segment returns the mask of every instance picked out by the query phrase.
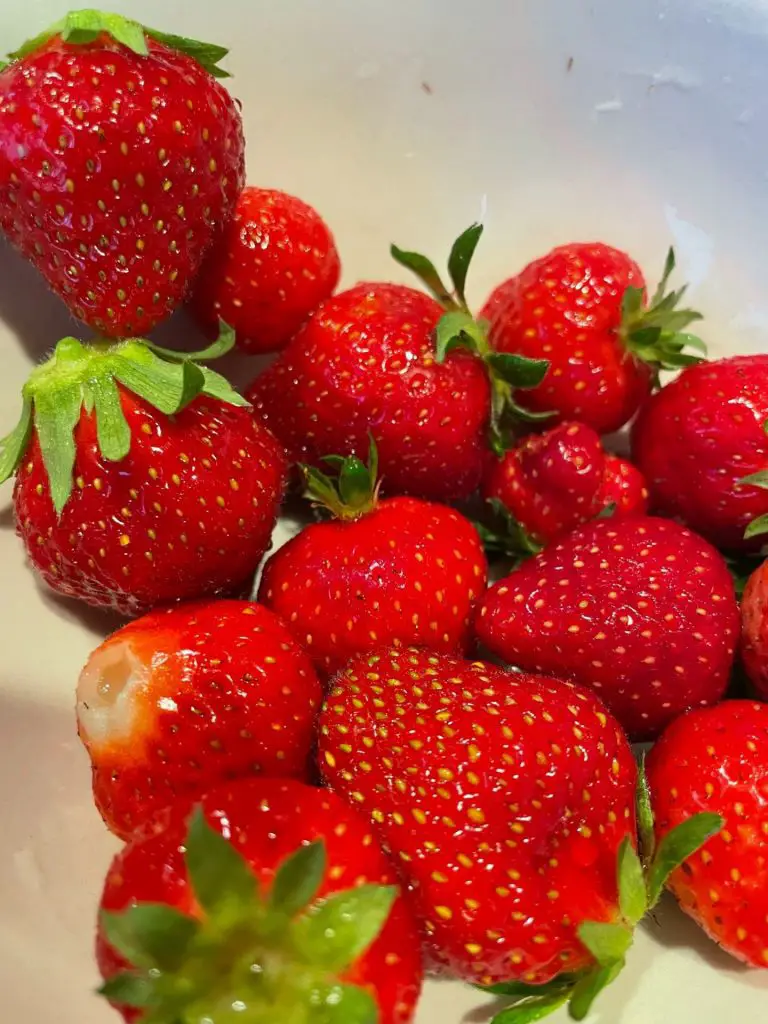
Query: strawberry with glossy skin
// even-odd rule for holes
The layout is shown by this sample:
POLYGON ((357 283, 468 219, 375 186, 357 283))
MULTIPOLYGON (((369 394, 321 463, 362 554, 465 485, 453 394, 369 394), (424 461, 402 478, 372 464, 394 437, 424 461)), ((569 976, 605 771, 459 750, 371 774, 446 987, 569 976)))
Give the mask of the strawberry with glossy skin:
POLYGON ((231 221, 209 255, 196 282, 191 302, 191 311, 205 330, 215 329, 221 318, 236 331, 237 344, 243 351, 256 354, 276 351, 283 348, 316 308, 334 292, 340 275, 340 260, 331 232, 316 210, 298 198, 277 190, 247 186, 240 195, 231 221))
POLYGON ((472 524, 452 508, 405 497, 378 500, 376 445, 372 441, 368 468, 355 458, 341 459, 337 483, 312 468, 307 471, 309 496, 332 511, 335 519, 310 525, 271 556, 264 567, 258 599, 280 615, 310 655, 319 671, 330 674, 339 670, 352 656, 386 644, 415 645, 449 653, 466 653, 471 640, 471 617, 475 601, 486 586, 487 566, 479 536, 472 524))
POLYGON ((689 368, 646 403, 632 430, 633 457, 646 477, 651 494, 652 507, 661 514, 677 518, 725 550, 736 552, 759 549, 768 526, 768 437, 764 428, 768 420, 768 355, 733 356, 689 368))
POLYGON ((222 780, 249 774, 308 778, 316 715, 323 693, 310 661, 278 616, 253 601, 217 601, 194 603, 150 613, 113 633, 92 653, 79 678, 77 696, 78 733, 91 759, 94 800, 109 829, 124 839, 156 810, 189 793, 193 798, 222 780))
POLYGON ((662 837, 689 814, 699 811, 713 812, 724 818, 724 829, 672 874, 669 886, 686 912, 731 955, 755 967, 768 968, 768 889, 764 883, 768 858, 768 706, 745 700, 732 700, 709 709, 694 711, 673 722, 647 757, 647 771, 657 839, 662 837))
MULTIPOLYGON (((60 342, 53 357, 34 371, 23 390, 23 413, 17 428, 1 442, 0 481, 16 473, 14 496, 17 529, 34 568, 57 593, 134 616, 154 605, 210 595, 238 593, 248 586, 269 544, 284 489, 286 463, 280 446, 223 378, 192 360, 135 340, 86 348, 71 337, 60 342)), ((231 334, 202 354, 208 358, 232 345, 231 334)))
POLYGON ((215 79, 227 75, 217 64, 226 49, 149 30, 121 16, 94 11, 72 13, 17 51, 0 75, 0 225, 11 240, 38 269, 74 315, 104 336, 123 337, 147 333, 181 303, 219 227, 231 217, 244 178, 244 142, 237 104, 215 79))
POLYGON ((653 739, 669 721, 688 709, 718 702, 726 688, 738 638, 739 616, 730 574, 724 559, 709 544, 685 528, 670 521, 641 516, 618 520, 604 519, 585 525, 522 565, 488 591, 479 604, 474 623, 478 639, 496 655, 526 671, 539 671, 594 687, 634 740, 653 739))
POLYGON ((233 1012, 245 1022, 276 1020, 354 1024, 410 1024, 423 980, 418 932, 399 890, 393 869, 375 843, 366 822, 334 794, 293 781, 260 779, 232 782, 207 792, 187 828, 191 806, 182 801, 161 814, 115 857, 107 875, 100 906, 97 959, 105 984, 102 990, 128 1021, 231 1021, 233 1012), (134 970, 130 965, 139 950, 143 955, 134 970))
POLYGON ((550 369, 541 385, 519 396, 519 403, 533 412, 554 412, 559 420, 580 420, 601 434, 613 433, 629 421, 652 390, 659 369, 675 369, 697 359, 685 353, 685 347, 704 348, 699 340, 683 332, 700 315, 677 307, 686 289, 667 293, 666 287, 675 263, 670 249, 661 283, 649 303, 642 271, 628 255, 602 243, 573 243, 556 248, 495 288, 479 315, 488 322, 490 343, 499 351, 550 360, 550 369))
POLYGON ((747 674, 759 696, 768 701, 768 562, 763 562, 748 578, 741 600, 741 618, 742 622, 741 643, 741 659, 747 674))

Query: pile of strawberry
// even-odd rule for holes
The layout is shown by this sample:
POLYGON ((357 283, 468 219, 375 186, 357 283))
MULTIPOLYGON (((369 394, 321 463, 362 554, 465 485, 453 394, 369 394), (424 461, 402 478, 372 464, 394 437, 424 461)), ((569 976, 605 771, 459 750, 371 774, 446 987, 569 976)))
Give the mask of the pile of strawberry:
POLYGON ((335 294, 341 267, 331 232, 311 206, 276 190, 246 186, 240 108, 220 84, 223 48, 149 29, 119 15, 74 11, 12 55, 0 73, 0 226, 95 337, 63 339, 24 384, 21 420, 1 444, 0 478, 13 478, 17 527, 33 567, 53 590, 133 619, 94 650, 77 683, 78 731, 91 759, 94 800, 108 828, 126 842, 106 876, 96 941, 104 994, 129 1022, 335 1024, 409 1024, 426 968, 507 997, 498 1024, 526 1024, 564 1005, 578 1021, 624 966, 636 925, 668 886, 713 938, 742 962, 768 968, 768 679, 768 564, 760 566, 761 535, 768 530, 768 355, 706 361, 681 289, 669 291, 673 254, 653 295, 630 257, 601 243, 563 245, 502 283, 475 317, 464 292, 481 227, 468 228, 450 251, 448 285, 426 257, 392 247, 394 259, 417 274, 426 290, 373 281, 335 294), (145 336, 184 301, 212 342, 199 352, 164 350, 145 336), (253 591, 287 488, 303 482, 316 517, 264 563, 253 591), (280 352, 242 396, 207 364, 236 344, 248 353, 280 352), (601 439, 632 422, 632 462, 609 451, 601 439), (737 658, 759 699, 735 698, 729 688, 737 658), (639 771, 629 744, 657 740, 639 771), (753 570, 739 607, 733 579, 753 570), (495 554, 496 582, 488 587, 488 553, 495 554), (661 388, 661 372, 681 372, 661 388))

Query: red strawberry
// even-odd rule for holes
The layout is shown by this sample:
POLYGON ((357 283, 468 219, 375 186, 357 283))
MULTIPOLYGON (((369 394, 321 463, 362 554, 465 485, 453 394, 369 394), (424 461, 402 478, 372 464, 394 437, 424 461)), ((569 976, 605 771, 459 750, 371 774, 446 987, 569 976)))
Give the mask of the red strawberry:
POLYGON ((476 597, 486 588, 487 567, 479 537, 471 523, 450 508, 409 498, 378 499, 376 445, 371 443, 370 469, 353 457, 341 461, 337 483, 315 470, 307 470, 309 495, 330 509, 336 519, 310 525, 277 551, 265 564, 258 599, 279 614, 309 653, 318 669, 330 674, 339 670, 353 656, 383 645, 416 645, 450 653, 466 653, 471 638, 471 615, 476 597))
POLYGON ((647 770, 658 839, 695 811, 706 811, 724 820, 723 830, 672 874, 669 885, 685 911, 730 954, 753 966, 768 967, 768 888, 765 883, 768 860, 768 706, 744 700, 732 700, 710 709, 691 712, 671 724, 648 757, 647 770))
MULTIPOLYGON (((53 590, 133 616, 155 604, 221 593, 235 593, 248 585, 269 544, 281 498, 286 467, 280 447, 221 376, 189 360, 136 340, 87 348, 70 337, 59 343, 53 357, 34 371, 23 390, 24 408, 18 428, 1 443, 0 481, 17 471, 14 494, 17 528, 33 565, 53 590)), ((210 357, 231 344, 231 338, 200 355, 210 357)))
POLYGON ((221 601, 192 604, 150 613, 115 632, 92 653, 79 678, 77 697, 78 732, 91 758, 94 800, 109 829, 125 839, 149 815, 185 794, 196 796, 220 781, 250 773, 307 778, 316 715, 323 695, 311 663, 279 618, 255 602, 221 601))
POLYGON ((577 526, 603 514, 613 505, 617 516, 644 513, 646 506, 646 494, 641 475, 632 465, 603 451, 598 435, 588 426, 578 423, 564 423, 540 435, 531 435, 502 458, 489 460, 482 488, 484 497, 511 517, 516 527, 523 530, 535 547, 545 546, 577 526))
POLYGON ((666 287, 675 263, 671 249, 661 282, 651 301, 647 301, 644 276, 635 262, 626 254, 601 243, 574 243, 555 249, 497 287, 479 314, 489 322, 489 337, 496 350, 550 360, 550 370, 542 384, 518 397, 521 405, 535 412, 553 411, 560 420, 581 420, 602 435, 617 430, 632 417, 651 390, 659 369, 673 369, 687 364, 695 358, 684 353, 685 346, 702 349, 702 342, 682 331, 701 316, 693 311, 677 309, 685 290, 667 293, 666 287))
POLYGON ((339 279, 340 261, 330 230, 316 211, 302 200, 277 190, 252 187, 244 188, 239 198, 233 219, 209 256, 197 281, 192 301, 192 311, 203 327, 211 331, 221 318, 235 329, 239 347, 250 353, 272 352, 283 348, 319 304, 333 293, 339 279))
POLYGON ((136 835, 111 863, 102 897, 96 956, 105 984, 101 991, 120 1009, 125 1020, 225 1021, 241 1014, 246 1021, 332 1021, 410 1024, 423 980, 417 930, 397 887, 394 872, 374 842, 365 822, 335 795, 294 781, 253 779, 229 783, 208 792, 186 828, 190 806, 183 801, 160 816, 151 829, 136 835))
POLYGON ((101 334, 122 337, 142 334, 167 317, 182 300, 218 228, 230 218, 244 177, 244 145, 239 108, 214 78, 227 76, 217 65, 226 49, 147 29, 119 15, 80 10, 69 15, 17 51, 0 75, 0 225, 75 315, 101 334))
POLYGON ((737 552, 760 547, 759 536, 768 530, 768 439, 765 428, 768 418, 768 354, 727 358, 689 368, 645 405, 633 429, 633 455, 648 482, 653 508, 660 513, 678 518, 720 547, 737 552))
POLYGON ((742 634, 741 652, 743 665, 760 698, 768 700, 768 562, 763 562, 749 577, 741 600, 742 634))
POLYGON ((527 562, 488 591, 480 603, 475 622, 477 637, 495 654, 522 669, 546 673, 594 687, 633 739, 651 739, 683 710, 719 701, 727 686, 738 634, 738 612, 729 571, 722 557, 701 538, 673 522, 645 517, 596 521, 584 526, 527 562))
POLYGON ((456 240, 449 263, 455 293, 449 293, 428 260, 394 249, 397 258, 420 272, 440 301, 407 287, 393 284, 361 284, 324 302, 276 361, 255 380, 246 395, 295 459, 317 465, 328 451, 364 458, 370 433, 377 438, 385 491, 444 501, 468 497, 478 487, 489 442, 500 451, 508 420, 517 410, 512 388, 538 384, 546 370, 546 363, 492 353, 482 330, 469 313, 463 293, 467 269, 481 230, 476 224, 456 240))

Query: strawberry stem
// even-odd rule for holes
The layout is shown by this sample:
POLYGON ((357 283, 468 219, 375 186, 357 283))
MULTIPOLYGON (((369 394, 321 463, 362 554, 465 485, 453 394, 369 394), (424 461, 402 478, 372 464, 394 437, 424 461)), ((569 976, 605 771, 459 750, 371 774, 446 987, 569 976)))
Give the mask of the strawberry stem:
POLYGON ((333 478, 313 466, 299 465, 305 476, 306 485, 305 496, 317 507, 327 508, 337 519, 353 521, 369 513, 376 507, 380 483, 378 476, 378 450, 373 436, 369 434, 369 452, 367 464, 355 456, 326 456, 322 459, 337 470, 337 475, 333 478))

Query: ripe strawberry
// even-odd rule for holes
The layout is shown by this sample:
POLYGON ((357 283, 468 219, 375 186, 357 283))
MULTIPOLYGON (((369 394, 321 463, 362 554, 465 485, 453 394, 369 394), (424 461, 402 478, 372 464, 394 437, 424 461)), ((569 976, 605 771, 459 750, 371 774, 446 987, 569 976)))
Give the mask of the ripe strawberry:
POLYGON ((394 872, 374 842, 365 822, 335 795, 294 781, 255 779, 227 783, 205 794, 187 829, 188 803, 176 804, 130 842, 113 860, 103 890, 96 955, 105 984, 101 990, 129 1021, 226 1021, 342 1021, 351 1023, 406 1024, 412 1020, 422 981, 417 929, 398 890, 394 872))
POLYGON ((101 334, 117 337, 141 335, 168 316, 182 300, 220 226, 230 218, 244 177, 244 143, 238 106, 214 78, 227 76, 217 65, 226 49, 148 29, 120 16, 91 10, 74 12, 16 51, 0 74, 0 226, 77 317, 101 334))
POLYGON ((155 811, 185 794, 196 796, 222 780, 250 773, 307 778, 316 716, 323 693, 310 661, 278 617, 256 603, 237 600, 194 603, 150 613, 113 633, 91 655, 79 678, 77 697, 78 733, 91 758, 93 791, 96 804, 109 829, 124 838, 155 811))
MULTIPOLYGON (((286 466, 280 447, 221 376, 195 362, 137 340, 87 348, 71 337, 60 342, 52 358, 34 371, 23 388, 24 404, 20 424, 1 444, 0 481, 17 472, 14 493, 17 528, 34 567, 56 592, 134 616, 156 604, 240 590, 248 585, 269 544, 282 495, 286 466)), ((207 359, 231 346, 231 335, 199 355, 207 359)))
POLYGON ((398 861, 410 900, 421 923, 427 955, 441 970, 480 984, 513 981, 508 992, 540 1012, 531 1021, 571 998, 571 1015, 581 1020, 596 993, 620 971, 632 940, 632 926, 655 900, 634 851, 635 764, 626 737, 595 696, 566 683, 421 651, 392 649, 356 657, 336 679, 320 719, 320 762, 328 783, 368 816, 381 843, 398 861))
POLYGON ((694 711, 673 722, 649 755, 647 769, 657 837, 662 837, 693 811, 713 812, 724 819, 724 829, 672 874, 669 885, 685 911, 730 954, 753 966, 768 968, 768 891, 765 881, 768 858, 768 706, 744 700, 732 700, 710 709, 694 711))
POLYGON ((765 428, 768 418, 768 354, 731 357, 689 368, 648 402, 637 419, 632 436, 634 458, 647 479, 653 508, 659 513, 678 518, 720 547, 736 552, 760 548, 760 535, 768 531, 768 439, 765 428))
POLYGON ((354 655, 385 645, 416 645, 450 653, 466 653, 471 637, 471 615, 476 597, 486 588, 487 566, 477 531, 462 515, 446 507, 409 498, 377 499, 377 447, 371 442, 369 468, 353 457, 340 460, 338 482, 315 470, 307 470, 308 495, 332 511, 336 519, 310 525, 271 556, 265 565, 258 598, 280 615, 311 656, 318 670, 330 674, 339 670, 354 655))
POLYGON ((405 286, 392 284, 361 284, 324 302, 274 363, 255 380, 246 394, 294 459, 318 465, 328 451, 364 458, 370 433, 377 439, 385 491, 443 501, 469 497, 479 484, 489 443, 501 452, 508 423, 517 410, 512 389, 538 384, 546 370, 546 363, 492 353, 481 328, 468 311, 463 293, 467 269, 482 229, 477 224, 462 235, 454 245, 449 262, 454 292, 449 294, 430 262, 415 254, 392 249, 400 261, 418 271, 440 301, 405 286))
POLYGON ((763 562, 749 577, 741 601, 742 632, 741 637, 741 654, 744 667, 759 696, 768 701, 768 562, 763 562))
POLYGON ((318 305, 333 293, 340 275, 340 261, 331 232, 318 213, 301 200, 279 190, 245 187, 239 198, 233 218, 207 259, 196 283, 191 305, 192 311, 204 329, 213 331, 221 318, 236 330, 237 345, 246 352, 259 353, 276 351, 284 347, 318 305))
POLYGON ((559 420, 579 420, 603 435, 617 430, 632 417, 651 390, 660 369, 676 369, 698 359, 685 353, 686 347, 703 350, 702 342, 683 331, 701 316, 696 312, 678 307, 686 288, 667 293, 667 284, 675 264, 671 249, 659 287, 649 303, 642 271, 628 255, 601 243, 574 243, 556 248, 495 288, 479 315, 489 322, 489 339, 497 351, 550 360, 550 370, 542 384, 520 396, 520 404, 534 412, 554 411, 559 420))
POLYGON ((737 640, 739 616, 730 575, 723 558, 703 540, 683 527, 668 521, 640 516, 626 519, 597 521, 582 527, 521 566, 489 590, 480 602, 475 621, 476 634, 491 652, 524 670, 543 672, 594 687, 634 740, 651 739, 680 712, 719 701, 727 685, 737 640))

